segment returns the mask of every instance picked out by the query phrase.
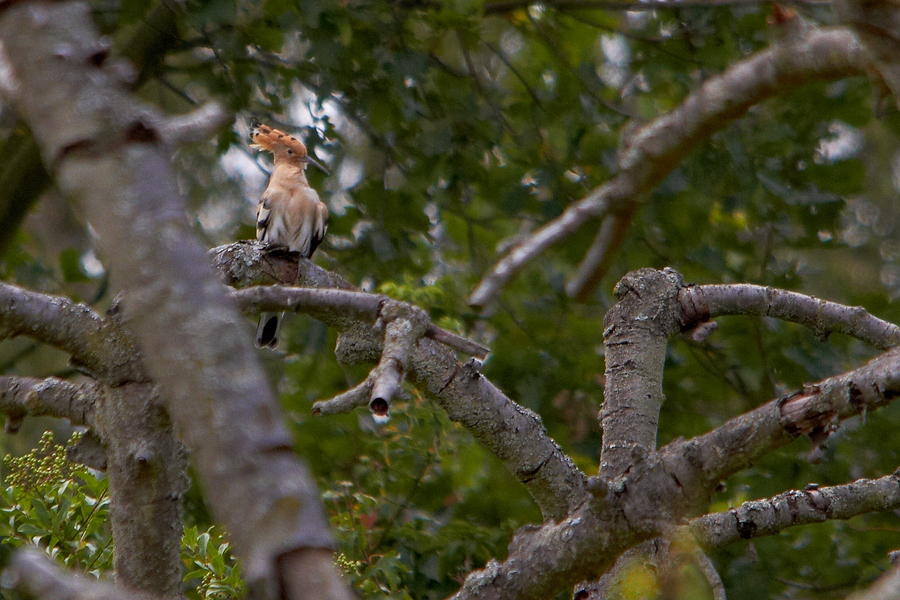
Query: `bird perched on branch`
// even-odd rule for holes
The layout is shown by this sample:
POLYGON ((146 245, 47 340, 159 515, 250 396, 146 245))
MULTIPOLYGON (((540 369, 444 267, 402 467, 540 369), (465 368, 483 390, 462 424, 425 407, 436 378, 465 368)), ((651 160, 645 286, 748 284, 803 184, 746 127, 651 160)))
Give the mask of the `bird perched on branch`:
MULTIPOLYGON (((325 236, 329 216, 327 208, 308 183, 305 172, 308 163, 312 163, 327 173, 326 169, 308 155, 305 145, 296 138, 276 129, 271 128, 254 120, 250 133, 252 147, 272 152, 274 156, 274 168, 267 187, 261 198, 257 208, 257 239, 273 247, 299 253, 302 258, 310 258, 325 236)), ((256 346, 273 348, 277 346, 283 313, 263 313, 258 324, 256 340, 256 346)))

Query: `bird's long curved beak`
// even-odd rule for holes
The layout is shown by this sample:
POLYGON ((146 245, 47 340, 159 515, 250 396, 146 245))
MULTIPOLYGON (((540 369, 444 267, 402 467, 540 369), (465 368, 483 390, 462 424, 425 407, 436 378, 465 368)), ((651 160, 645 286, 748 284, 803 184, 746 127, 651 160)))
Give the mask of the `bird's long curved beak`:
POLYGON ((304 160, 304 162, 310 163, 314 165, 324 172, 326 175, 330 175, 329 170, 316 160, 307 154, 304 160))

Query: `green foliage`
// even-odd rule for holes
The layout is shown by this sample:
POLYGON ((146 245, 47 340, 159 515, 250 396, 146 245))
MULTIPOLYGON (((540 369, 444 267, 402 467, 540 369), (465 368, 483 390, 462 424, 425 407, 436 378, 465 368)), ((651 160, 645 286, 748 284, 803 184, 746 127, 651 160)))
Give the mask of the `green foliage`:
MULTIPOLYGON (((365 598, 442 598, 451 593, 469 570, 483 565, 492 557, 503 556, 510 533, 525 521, 538 518, 534 505, 524 492, 508 493, 502 502, 486 501, 515 483, 464 430, 433 410, 416 396, 409 403, 394 407, 390 424, 377 428, 370 424, 371 436, 358 438, 358 446, 349 448, 345 459, 319 465, 320 482, 339 546, 336 563, 365 598)), ((13 547, 27 544, 38 547, 63 564, 98 577, 111 571, 113 546, 109 526, 109 498, 106 479, 66 459, 66 447, 54 445, 50 432, 43 435, 38 448, 21 457, 5 457, 7 487, 0 503, 2 544, 13 547)), ((193 525, 185 528, 181 547, 187 598, 198 600, 241 598, 245 593, 239 566, 223 533, 215 527, 203 528, 193 525)), ((347 445, 341 429, 333 435, 319 434, 327 447, 328 439, 347 445)), ((67 445, 76 443, 81 434, 75 433, 67 445)), ((320 418, 310 423, 324 424, 320 418)))
MULTIPOLYGON (((697 146, 647 198, 599 290, 583 305, 567 298, 564 285, 596 235, 596 224, 587 225, 529 265, 487 314, 475 314, 465 303, 474 285, 510 247, 612 177, 625 127, 644 124, 676 107, 705 80, 767 45, 766 5, 664 8, 625 13, 536 2, 501 10, 479 1, 274 0, 237 4, 223 0, 189 0, 178 18, 178 36, 161 67, 138 91, 145 100, 175 114, 214 98, 237 113, 237 123, 212 143, 180 150, 176 160, 183 189, 193 206, 198 231, 211 246, 253 236, 251 212, 266 175, 249 162, 245 126, 251 115, 303 136, 311 152, 331 167, 330 177, 311 170, 308 177, 332 210, 329 233, 315 260, 360 286, 423 306, 437 323, 490 345, 483 373, 510 397, 540 414, 549 433, 587 474, 596 472, 601 436, 596 417, 604 393, 603 320, 616 279, 633 268, 671 266, 696 283, 746 282, 787 288, 866 308, 887 320, 900 321, 900 211, 896 204, 899 113, 872 118, 870 84, 864 77, 806 85, 762 103, 697 146)), ((391 423, 379 428, 365 413, 313 419, 309 403, 339 393, 365 376, 367 365, 344 369, 333 359, 335 332, 301 317, 285 324, 282 357, 265 356, 294 426, 297 453, 310 459, 338 537, 340 566, 365 597, 438 598, 451 594, 464 574, 492 557, 502 558, 511 530, 541 518, 522 487, 462 429, 410 391, 411 400, 394 402, 391 423)), ((875 352, 838 334, 825 341, 796 326, 765 319, 731 318, 704 344, 676 338, 668 350, 659 443, 703 433, 728 419, 810 382, 858 366, 875 352)), ((832 597, 864 584, 886 563, 885 549, 899 545, 894 528, 877 515, 842 524, 812 526, 774 538, 720 549, 712 554, 731 597, 832 597)), ((716 510, 815 482, 828 485, 892 472, 900 459, 896 407, 844 427, 829 443, 823 463, 810 464, 806 442, 801 440, 732 477, 713 502, 716 510)), ((3 277, 28 287, 89 298, 80 251, 43 249, 40 230, 31 226, 13 242, 0 267, 3 277)), ((199 503, 189 507, 187 562, 192 594, 239 593, 238 573, 199 503)), ((146 15, 146 2, 94 0, 95 14, 115 46, 127 40, 146 15)), ((834 20, 830 7, 802 6, 803 16, 821 26, 834 20)), ((85 472, 52 484, 71 495, 93 476, 85 472)), ((0 357, 22 372, 46 372, 45 363, 19 363, 15 357, 0 357)), ((642 570, 631 580, 638 595, 646 592, 642 570)), ((30 506, 17 520, 35 525, 37 514, 30 506)), ((52 515, 39 531, 46 542, 53 536, 52 515)), ((58 504, 62 491, 41 491, 58 504)))
MULTIPOLYGON (((69 567, 98 577, 112 569, 112 549, 109 522, 109 496, 106 478, 98 478, 88 470, 67 460, 65 447, 53 444, 53 435, 47 431, 36 449, 21 457, 6 456, 4 462, 7 472, 5 479, 6 486, 0 498, 0 534, 4 545, 14 547, 29 545, 43 549, 47 555, 69 567)), ((67 445, 72 446, 81 436, 75 432, 67 445)))
POLYGON ((185 527, 182 542, 182 560, 186 567, 185 581, 187 585, 186 595, 189 599, 204 600, 218 600, 244 597, 245 587, 240 574, 240 565, 232 555, 230 544, 225 540, 221 531, 213 526, 201 533, 196 526, 185 527))
MULTIPOLYGON (((37 448, 20 457, 5 456, 5 488, 0 496, 0 543, 9 549, 26 545, 40 548, 50 557, 69 568, 98 577, 113 572, 113 542, 110 529, 108 479, 67 459, 66 449, 73 446, 82 435, 74 432, 66 446, 53 445, 53 434, 45 431, 37 448)), ((186 597, 192 600, 219 600, 243 598, 245 586, 240 578, 240 569, 222 532, 213 526, 201 533, 196 526, 186 527, 182 541, 182 560, 185 567, 186 597)), ((5 589, 2 597, 11 597, 5 589)))
POLYGON ((365 436, 348 436, 347 417, 328 423, 304 415, 298 424, 298 440, 312 452, 314 438, 318 447, 332 450, 331 443, 344 445, 343 452, 330 451, 331 462, 314 464, 339 545, 336 561, 357 590, 366 598, 444 598, 454 591, 466 573, 485 564, 492 557, 504 557, 510 534, 523 523, 540 517, 531 501, 511 479, 501 466, 471 439, 470 435, 415 395, 410 401, 392 406, 390 423, 377 427, 367 415, 358 417, 366 430, 365 436))

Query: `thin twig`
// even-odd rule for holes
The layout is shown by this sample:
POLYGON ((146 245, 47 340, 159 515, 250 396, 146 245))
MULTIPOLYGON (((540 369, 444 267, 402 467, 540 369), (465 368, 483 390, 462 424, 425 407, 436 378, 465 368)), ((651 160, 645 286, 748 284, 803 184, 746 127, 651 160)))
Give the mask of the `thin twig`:
POLYGON ((698 566, 709 584, 712 591, 714 600, 727 600, 724 584, 715 566, 712 561, 701 549, 697 548, 695 552, 695 557, 698 566))
POLYGON ((635 214, 637 210, 631 210, 620 213, 609 214, 605 217, 594 241, 580 264, 576 273, 566 285, 566 291, 569 297, 574 298, 579 301, 584 301, 600 282, 609 269, 618 249, 624 241, 635 214))
POLYGON ((430 338, 466 355, 475 357, 483 360, 489 353, 490 349, 464 337, 431 324, 426 330, 425 336, 430 338))

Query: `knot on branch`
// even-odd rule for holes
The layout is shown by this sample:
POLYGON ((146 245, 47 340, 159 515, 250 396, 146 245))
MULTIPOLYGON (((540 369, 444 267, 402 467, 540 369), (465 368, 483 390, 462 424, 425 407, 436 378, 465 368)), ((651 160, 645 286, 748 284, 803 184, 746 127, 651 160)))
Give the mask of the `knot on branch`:
POLYGON ((585 488, 592 497, 599 500, 605 499, 608 495, 610 490, 608 483, 599 477, 595 476, 587 477, 585 488))
POLYGON ((688 332, 695 341, 702 342, 717 328, 716 324, 709 321, 710 311, 706 296, 702 287, 694 285, 688 285, 680 289, 677 296, 677 317, 682 331, 688 332))

